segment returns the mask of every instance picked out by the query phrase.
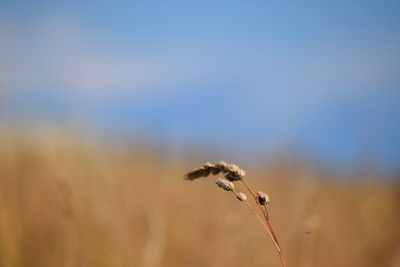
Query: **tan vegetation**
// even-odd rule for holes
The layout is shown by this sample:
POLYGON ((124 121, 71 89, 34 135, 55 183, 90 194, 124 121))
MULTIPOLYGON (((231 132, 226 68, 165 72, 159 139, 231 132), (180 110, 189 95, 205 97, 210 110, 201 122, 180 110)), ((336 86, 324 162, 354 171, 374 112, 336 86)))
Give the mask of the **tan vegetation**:
POLYGON ((238 200, 244 202, 258 220, 265 230, 267 234, 271 239, 276 247, 283 267, 287 266, 285 258, 277 237, 273 229, 269 216, 267 205, 270 201, 270 197, 261 191, 254 193, 254 191, 245 180, 245 172, 236 165, 234 164, 229 164, 223 161, 221 161, 214 164, 206 163, 200 168, 190 172, 183 177, 187 180, 193 180, 200 177, 206 177, 211 174, 215 175, 221 172, 225 174, 225 179, 217 178, 215 182, 218 186, 226 191, 233 192, 238 200), (233 181, 240 181, 253 197, 255 203, 259 208, 262 215, 261 215, 254 209, 252 204, 247 200, 247 196, 243 193, 236 190, 233 181), (263 216, 264 220, 260 217, 263 216))
MULTIPOLYGON (((16 138, 4 135, 0 140, 0 266, 12 267, 27 266, 33 267, 56 266, 167 266, 216 266, 280 266, 273 242, 266 242, 257 221, 248 219, 249 211, 240 207, 230 194, 221 195, 221 191, 212 182, 202 179, 192 183, 182 182, 181 175, 199 163, 164 158, 138 146, 117 150, 109 147, 93 145, 81 140, 47 136, 40 139, 16 138)), ((330 179, 328 174, 315 169, 297 166, 270 164, 256 168, 249 166, 242 166, 250 174, 253 187, 265 190, 271 198, 269 210, 273 224, 289 266, 364 266, 399 266, 400 262, 400 186, 394 183, 386 184, 374 182, 356 183, 346 183, 330 179)))

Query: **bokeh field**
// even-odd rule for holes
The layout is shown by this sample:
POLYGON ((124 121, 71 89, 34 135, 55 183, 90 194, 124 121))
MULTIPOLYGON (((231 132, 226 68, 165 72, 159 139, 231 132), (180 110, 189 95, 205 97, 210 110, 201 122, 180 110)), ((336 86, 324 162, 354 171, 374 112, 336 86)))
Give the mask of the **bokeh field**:
MULTIPOLYGON (((400 1, 355 0, 319 1, 52 1, 0 0, 0 267, 282 267, 274 244, 249 209, 230 194, 216 187, 213 176, 189 182, 183 179, 184 174, 208 162, 224 161, 238 165, 247 172, 246 179, 253 189, 266 192, 272 198, 268 208, 271 220, 289 267, 400 267, 400 1)), ((236 190, 246 192, 238 183, 236 190)))
MULTIPOLYGON (((231 195, 218 189, 211 178, 190 182, 182 180, 182 174, 208 160, 200 157, 196 160, 171 159, 143 146, 130 145, 119 148, 59 135, 34 138, 5 135, 0 138, 0 267, 89 266, 141 266, 145 267, 168 266, 280 266, 279 258, 273 245, 242 203, 233 199, 231 195)), ((400 266, 400 185, 392 179, 338 179, 337 173, 298 164, 279 162, 246 166, 236 162, 247 171, 249 182, 271 195, 270 210, 272 221, 287 257, 289 265, 294 267, 315 266, 400 266)), ((355 175, 371 175, 366 170, 355 175)))

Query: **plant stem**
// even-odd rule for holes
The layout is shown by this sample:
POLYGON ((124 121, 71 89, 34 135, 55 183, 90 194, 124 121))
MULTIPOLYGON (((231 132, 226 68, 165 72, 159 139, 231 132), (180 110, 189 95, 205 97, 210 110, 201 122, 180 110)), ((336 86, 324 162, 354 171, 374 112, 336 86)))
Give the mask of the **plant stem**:
MULTIPOLYGON (((280 247, 279 243, 274 231, 270 222, 269 217, 268 211, 266 206, 264 206, 265 208, 265 213, 264 213, 266 220, 268 226, 272 234, 275 239, 275 240, 279 247, 280 247)), ((282 263, 284 267, 287 266, 286 263, 282 250, 280 249, 278 252, 281 259, 282 263)))
MULTIPOLYGON (((261 211, 267 224, 267 231, 270 235, 270 236, 273 240, 276 246, 283 265, 285 267, 287 266, 286 263, 283 253, 279 244, 279 242, 273 229, 269 219, 269 216, 266 205, 265 207, 264 205, 265 209, 263 209, 262 205, 258 203, 256 194, 254 192, 244 179, 240 180, 253 197, 254 198, 257 205, 261 211)), ((260 220, 260 219, 259 215, 255 212, 252 206, 249 206, 250 204, 246 202, 246 203, 252 210, 260 220)), ((262 223, 264 225, 265 225, 263 221, 262 223)))
MULTIPOLYGON (((255 210, 252 205, 245 200, 241 202, 244 202, 247 206, 257 218, 263 227, 267 232, 270 237, 274 243, 275 246, 278 252, 283 266, 285 267, 287 266, 283 255, 280 247, 278 243, 274 237, 274 235, 271 230, 269 226, 268 227, 259 215, 255 210)), ((235 191, 233 191, 237 197, 238 197, 238 193, 235 191)))
POLYGON ((266 206, 263 207, 265 208, 264 215, 266 219, 266 221, 270 230, 271 230, 271 232, 275 239, 278 244, 279 244, 278 240, 274 231, 270 222, 269 217, 268 211, 266 206))

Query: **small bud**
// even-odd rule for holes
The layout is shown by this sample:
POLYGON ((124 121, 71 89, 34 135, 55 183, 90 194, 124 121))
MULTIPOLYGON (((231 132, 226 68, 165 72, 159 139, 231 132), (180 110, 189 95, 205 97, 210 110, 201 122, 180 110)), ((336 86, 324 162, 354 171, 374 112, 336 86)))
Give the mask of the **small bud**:
POLYGON ((238 200, 242 201, 246 201, 247 200, 247 196, 245 194, 241 192, 239 192, 236 197, 237 197, 238 200))
POLYGON ((233 183, 228 181, 224 179, 219 178, 217 179, 216 179, 215 183, 220 187, 227 191, 233 191, 234 189, 234 185, 233 183))
POLYGON ((263 191, 258 191, 256 194, 257 202, 261 205, 265 205, 270 202, 270 200, 269 196, 265 193, 261 192, 263 191))

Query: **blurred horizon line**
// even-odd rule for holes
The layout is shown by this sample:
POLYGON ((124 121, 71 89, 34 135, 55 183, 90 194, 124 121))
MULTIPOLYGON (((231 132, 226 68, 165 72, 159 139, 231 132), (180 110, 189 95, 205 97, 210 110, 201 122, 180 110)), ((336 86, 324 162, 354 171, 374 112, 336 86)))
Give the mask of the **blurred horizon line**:
POLYGON ((359 157, 350 162, 333 160, 321 157, 317 152, 297 147, 293 144, 286 144, 269 149, 265 147, 256 150, 211 143, 206 144, 186 143, 177 144, 165 142, 159 138, 141 133, 102 133, 92 128, 85 128, 76 126, 55 127, 49 124, 34 128, 27 126, 19 125, 15 127, 6 127, 0 123, 0 144, 6 140, 10 145, 19 143, 35 145, 48 144, 55 146, 69 144, 79 147, 81 146, 107 153, 107 152, 138 153, 145 153, 162 161, 171 162, 184 162, 201 164, 205 162, 216 162, 223 159, 232 162, 239 162, 255 168, 267 168, 282 167, 292 169, 300 168, 301 169, 316 170, 340 180, 351 182, 357 181, 372 182, 376 181, 391 182, 400 182, 400 169, 397 165, 389 166, 382 164, 376 154, 370 153, 368 157, 359 157))

